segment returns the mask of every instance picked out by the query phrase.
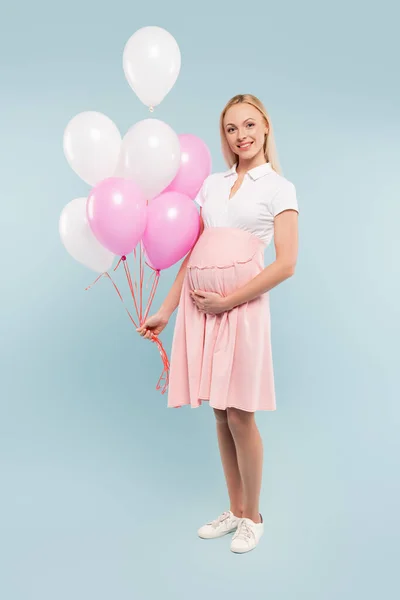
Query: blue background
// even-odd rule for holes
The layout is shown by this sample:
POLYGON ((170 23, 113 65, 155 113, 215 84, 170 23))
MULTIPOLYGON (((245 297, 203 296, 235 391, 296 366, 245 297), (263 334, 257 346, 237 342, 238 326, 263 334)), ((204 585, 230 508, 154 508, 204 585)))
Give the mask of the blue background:
MULTIPOLYGON (((103 4, 86 0, 57 4, 39 1, 8 6, 3 15, 0 38, 2 179, 1 202, 2 280, 1 306, 0 501, 0 595, 4 600, 209 598, 296 600, 395 597, 398 586, 399 486, 399 259, 400 255, 398 21, 394 1, 368 7, 364 2, 255 2, 241 6, 225 1, 190 4, 156 1, 142 5, 120 0, 103 4), (121 69, 124 44, 137 29, 156 24, 172 32, 182 51, 182 69, 176 85, 154 113, 180 133, 191 132, 203 138, 212 150, 214 172, 225 169, 219 146, 218 117, 227 99, 238 93, 253 93, 262 99, 271 115, 284 175, 296 184, 300 209, 300 248, 296 275, 270 292, 278 411, 256 415, 264 443, 264 471, 261 505, 266 531, 257 549, 243 556, 229 552, 230 536, 207 542, 196 537, 197 528, 229 507, 211 407, 166 409, 166 398, 154 389, 162 366, 156 347, 137 336, 110 282, 102 280, 90 291, 83 290, 96 276, 69 256, 59 240, 58 221, 63 206, 90 189, 72 172, 63 155, 62 136, 69 119, 83 110, 99 110, 113 119, 122 133, 149 114, 130 88, 121 69)), ((178 266, 163 273, 153 308, 157 308, 173 282, 178 266)), ((162 338, 169 353, 175 315, 162 338)), ((116 278, 124 290, 122 270, 116 278)), ((272 246, 265 259, 275 259, 272 246)))

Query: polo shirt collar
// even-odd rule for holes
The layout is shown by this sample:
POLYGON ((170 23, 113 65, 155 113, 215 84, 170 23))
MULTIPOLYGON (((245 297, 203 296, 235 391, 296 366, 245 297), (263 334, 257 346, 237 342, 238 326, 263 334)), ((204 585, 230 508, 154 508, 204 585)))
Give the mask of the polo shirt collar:
MULTIPOLYGON (((251 169, 246 173, 254 180, 256 180, 272 171, 272 167, 269 161, 251 169)), ((236 173, 236 163, 231 168, 224 173, 225 177, 229 176, 236 173)))

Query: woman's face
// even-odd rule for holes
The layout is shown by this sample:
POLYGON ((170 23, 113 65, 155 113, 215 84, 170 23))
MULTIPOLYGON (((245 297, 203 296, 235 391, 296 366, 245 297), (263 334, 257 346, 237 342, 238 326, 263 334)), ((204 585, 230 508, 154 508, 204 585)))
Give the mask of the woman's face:
POLYGON ((231 150, 240 158, 247 160, 251 159, 259 153, 263 153, 263 147, 265 135, 268 131, 268 126, 259 110, 247 103, 241 103, 231 106, 227 111, 224 118, 224 129, 227 140, 231 150))

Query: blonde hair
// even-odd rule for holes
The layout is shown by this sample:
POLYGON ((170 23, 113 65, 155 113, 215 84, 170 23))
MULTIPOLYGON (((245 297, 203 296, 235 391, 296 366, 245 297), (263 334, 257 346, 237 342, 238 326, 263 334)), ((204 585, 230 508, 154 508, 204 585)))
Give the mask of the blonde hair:
POLYGON ((233 105, 241 103, 246 103, 251 105, 258 109, 268 126, 269 130, 266 136, 264 144, 264 154, 266 161, 270 163, 273 170, 280 174, 282 173, 278 158, 275 142, 272 124, 270 118, 264 105, 257 97, 250 94, 239 94, 230 99, 222 111, 220 118, 220 130, 222 153, 228 166, 231 167, 238 162, 238 155, 233 152, 229 146, 226 136, 224 126, 224 118, 227 111, 233 105))

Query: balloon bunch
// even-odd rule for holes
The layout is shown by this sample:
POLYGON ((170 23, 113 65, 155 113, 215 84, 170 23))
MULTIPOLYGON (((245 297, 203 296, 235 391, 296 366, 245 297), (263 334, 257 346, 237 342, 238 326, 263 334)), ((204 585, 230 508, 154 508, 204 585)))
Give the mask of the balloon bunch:
MULTIPOLYGON (((125 306, 132 323, 138 328, 147 318, 158 284, 161 271, 175 264, 190 251, 197 239, 200 227, 199 213, 193 201, 205 178, 211 173, 211 155, 204 141, 192 134, 176 134, 170 126, 161 120, 150 118, 135 123, 123 137, 111 119, 102 113, 89 111, 80 113, 70 120, 64 132, 63 145, 65 155, 70 166, 91 188, 87 196, 74 199, 63 208, 59 221, 59 230, 62 243, 74 259, 101 274, 87 289, 105 275, 111 280, 121 300, 125 304, 120 291, 108 272, 112 266, 115 258, 120 256, 114 271, 123 264, 136 314, 136 320, 125 306), (145 264, 151 271, 154 279, 146 306, 143 301, 143 287, 145 264), (139 263, 139 284, 132 276, 128 261, 130 252, 139 263)), ((152 113, 174 85, 179 74, 181 62, 179 46, 171 34, 164 29, 151 26, 137 30, 126 43, 123 54, 123 69, 130 86, 152 113)), ((157 344, 165 368, 156 387, 164 393, 167 389, 169 364, 167 355, 157 335, 151 338, 157 344)))

